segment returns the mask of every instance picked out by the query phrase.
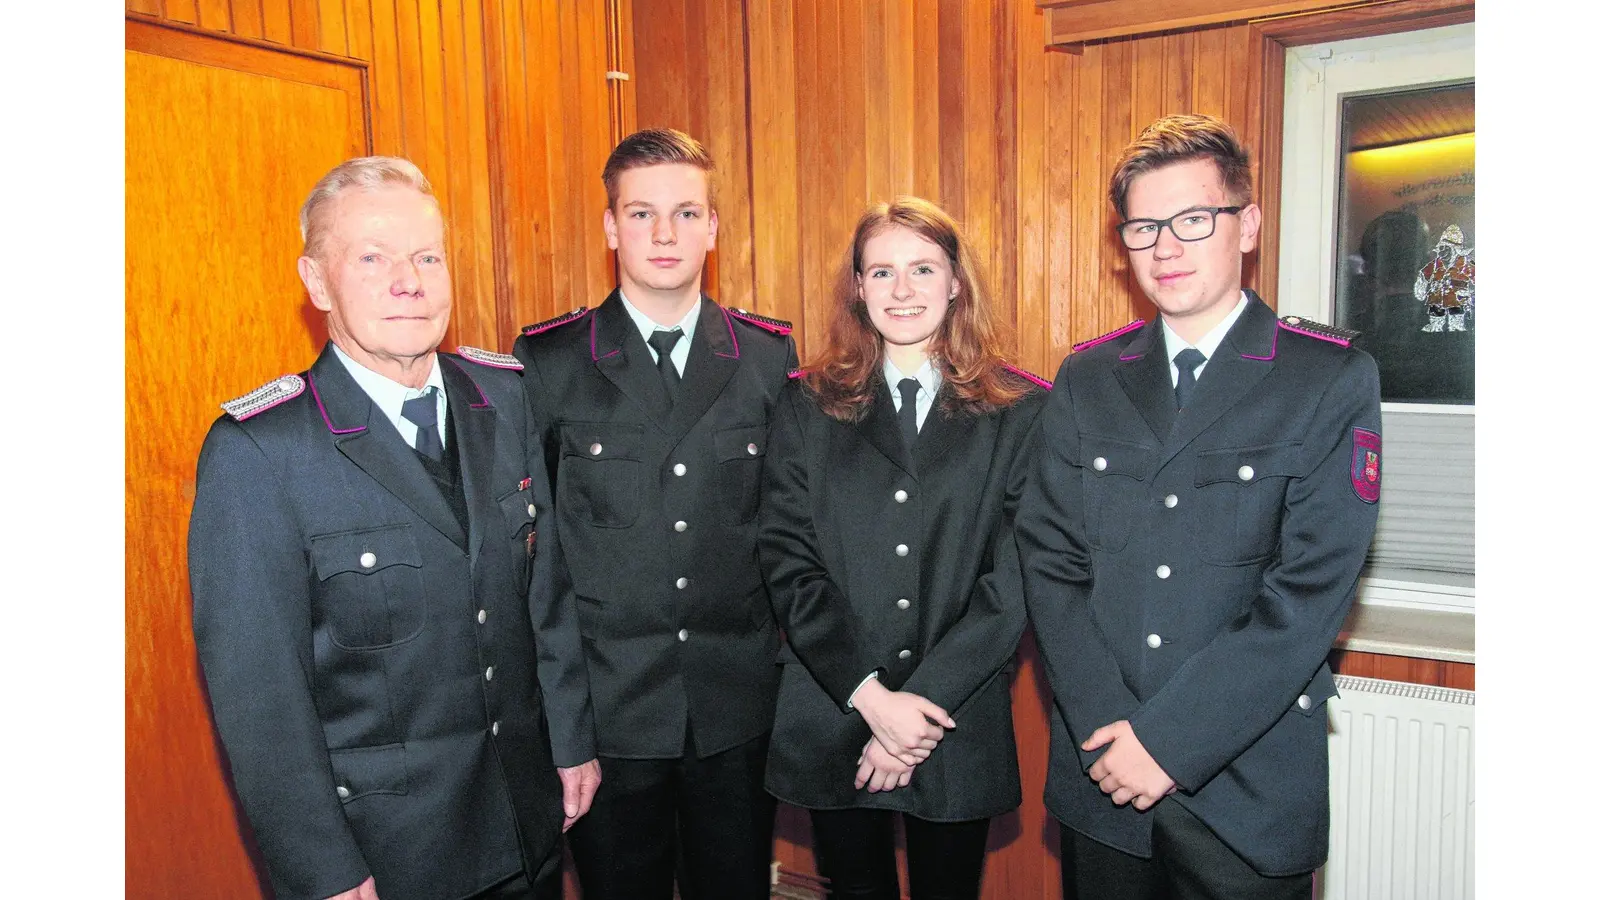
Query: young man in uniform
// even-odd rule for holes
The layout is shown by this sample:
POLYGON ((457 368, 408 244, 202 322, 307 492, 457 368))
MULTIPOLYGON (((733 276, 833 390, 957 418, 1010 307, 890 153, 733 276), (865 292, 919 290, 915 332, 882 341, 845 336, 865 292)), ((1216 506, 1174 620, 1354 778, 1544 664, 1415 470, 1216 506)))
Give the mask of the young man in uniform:
POLYGON ((1179 115, 1156 121, 1125 150, 1110 186, 1130 267, 1160 316, 1077 346, 1062 365, 1040 425, 1040 470, 1023 501, 1017 524, 1029 611, 1055 697, 1046 803, 1061 822, 1064 892, 1077 898, 1310 898, 1311 872, 1325 861, 1328 846, 1327 701, 1335 689, 1326 658, 1352 602, 1377 517, 1380 445, 1379 390, 1374 360, 1349 346, 1349 334, 1292 317, 1280 319, 1253 291, 1241 290, 1242 255, 1255 249, 1263 213, 1252 201, 1248 157, 1229 126, 1209 116, 1179 115))
POLYGON ((617 252, 621 284, 596 309, 583 308, 526 329, 515 346, 552 479, 588 666, 604 780, 589 814, 569 835, 586 900, 670 900, 676 859, 681 854, 686 899, 767 897, 774 805, 762 783, 774 711, 779 640, 755 551, 756 523, 770 411, 797 358, 789 324, 722 307, 701 291, 703 266, 717 236, 712 159, 695 139, 670 129, 634 133, 614 149, 603 172, 609 202, 602 218, 609 246, 617 252))

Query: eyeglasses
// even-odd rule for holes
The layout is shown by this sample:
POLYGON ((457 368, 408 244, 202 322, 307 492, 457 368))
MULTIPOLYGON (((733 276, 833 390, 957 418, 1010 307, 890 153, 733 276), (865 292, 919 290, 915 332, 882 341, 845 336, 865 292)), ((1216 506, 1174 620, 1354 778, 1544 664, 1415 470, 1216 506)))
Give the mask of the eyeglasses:
POLYGON ((1209 238, 1214 234, 1217 214, 1238 214, 1245 207, 1231 206, 1227 207, 1192 207, 1163 220, 1145 219, 1130 219, 1118 225, 1118 232, 1127 249, 1137 251, 1151 248, 1157 243, 1161 229, 1166 226, 1179 241, 1194 242, 1209 238))

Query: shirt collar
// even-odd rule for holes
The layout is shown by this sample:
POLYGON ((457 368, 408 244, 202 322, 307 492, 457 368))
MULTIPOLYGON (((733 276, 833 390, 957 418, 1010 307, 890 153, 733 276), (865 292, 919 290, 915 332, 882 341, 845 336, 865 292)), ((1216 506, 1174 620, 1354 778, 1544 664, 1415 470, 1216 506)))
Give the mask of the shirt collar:
POLYGON ((703 303, 703 295, 696 299, 681 321, 672 326, 662 326, 650 318, 631 303, 619 287, 618 295, 625 309, 639 331, 642 338, 647 341, 652 333, 657 330, 670 330, 674 327, 680 328, 683 333, 682 344, 687 347, 692 340, 703 303))
POLYGON ((336 355, 352 377, 384 414, 392 421, 400 419, 403 403, 407 400, 422 396, 428 387, 438 387, 438 396, 442 403, 447 403, 444 384, 437 353, 432 355, 430 373, 422 388, 413 388, 399 383, 366 367, 349 356, 335 342, 333 346, 336 355))
POLYGON ((1191 345, 1184 341, 1171 327, 1163 316, 1162 325, 1165 339, 1166 353, 1169 363, 1174 364, 1175 357, 1181 350, 1191 347, 1200 351, 1208 362, 1215 353, 1228 332, 1248 305, 1248 296, 1241 290, 1239 301, 1230 313, 1195 344, 1191 345))
POLYGON ((942 373, 932 365, 931 358, 925 360, 915 373, 908 375, 902 372, 885 353, 883 371, 885 379, 892 391, 897 390, 899 382, 907 377, 915 378, 919 383, 921 391, 925 391, 929 397, 936 396, 942 384, 942 373))

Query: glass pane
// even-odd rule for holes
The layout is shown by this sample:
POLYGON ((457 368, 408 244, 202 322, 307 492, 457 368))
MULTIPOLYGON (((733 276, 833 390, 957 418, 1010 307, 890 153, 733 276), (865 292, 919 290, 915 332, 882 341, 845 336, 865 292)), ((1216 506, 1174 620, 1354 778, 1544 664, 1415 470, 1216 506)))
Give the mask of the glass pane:
POLYGON ((1343 98, 1342 105, 1342 146, 1335 317, 1338 325, 1362 332, 1353 343, 1373 355, 1379 366, 1383 400, 1470 405, 1474 400, 1475 282, 1474 238, 1475 120, 1474 87, 1471 83, 1343 98))

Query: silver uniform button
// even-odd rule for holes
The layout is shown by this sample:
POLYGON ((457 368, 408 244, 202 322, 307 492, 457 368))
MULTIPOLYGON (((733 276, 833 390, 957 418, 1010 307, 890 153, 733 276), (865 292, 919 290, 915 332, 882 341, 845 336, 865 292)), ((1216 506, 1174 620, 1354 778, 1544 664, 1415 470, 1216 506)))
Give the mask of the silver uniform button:
POLYGON ((681 463, 673 465, 673 472, 675 476, 681 477, 686 474, 686 466, 681 463))
POLYGON ((1178 497, 1174 494, 1169 494, 1163 500, 1165 507, 1169 509, 1174 508, 1178 505, 1178 497))
POLYGON ((494 666, 490 666, 486 668, 484 677, 486 681, 492 681, 494 670, 494 666))
POLYGON ((679 577, 674 584, 680 590, 687 588, 689 581, 686 577, 679 577))
POLYGON ((686 642, 689 636, 689 633, 687 629, 680 629, 677 633, 677 637, 680 642, 686 642))
POLYGON ((598 455, 602 452, 603 448, 600 443, 597 442, 590 445, 589 452, 593 455, 598 455))
POLYGON ((500 729, 500 725, 498 721, 494 721, 491 726, 491 735, 497 736, 500 729))
POLYGON ((482 624, 486 623, 487 614, 485 609, 480 609, 477 614, 477 623, 482 624))
POLYGON ((340 785, 336 787, 336 794, 342 799, 348 798, 351 793, 349 789, 346 786, 340 785))
POLYGON ((1164 564, 1158 566, 1156 570, 1156 574, 1159 579, 1167 579, 1171 573, 1171 568, 1164 564))
POLYGON ((536 506, 530 503, 527 508, 528 514, 530 518, 536 518, 537 512, 536 506))
POLYGON ((1107 460, 1103 457, 1096 457, 1092 464, 1094 469, 1098 471, 1104 471, 1107 466, 1107 460))
POLYGON ((1309 710, 1312 704, 1309 696, 1303 694, 1298 697, 1296 702, 1299 708, 1303 710, 1309 710))
POLYGON ((758 446, 754 443, 749 443, 746 448, 748 454, 753 456, 758 453, 758 446))
POLYGON ((684 532, 687 528, 687 523, 682 520, 675 522, 673 527, 676 532, 684 532))
POLYGON ((1159 634, 1152 633, 1147 636, 1146 641, 1147 646, 1153 649, 1159 648, 1162 644, 1162 639, 1159 634))
POLYGON ((912 656, 910 649, 902 649, 898 654, 898 658, 903 660, 908 659, 912 656))
POLYGON ((908 555, 909 549, 907 545, 903 544, 898 544, 895 549, 895 553, 902 558, 908 555))
POLYGON ((907 492, 903 490, 896 490, 893 496, 897 503, 905 503, 908 498, 907 492))
POLYGON ((377 559, 373 552, 368 551, 361 554, 359 561, 362 567, 367 568, 371 568, 375 566, 377 559))
POLYGON ((908 609, 910 605, 910 601, 905 598, 901 598, 896 603, 897 607, 902 610, 908 609))
POLYGON ((1253 479, 1255 473, 1252 467, 1248 465, 1239 467, 1238 476, 1242 481, 1249 481, 1253 479))

